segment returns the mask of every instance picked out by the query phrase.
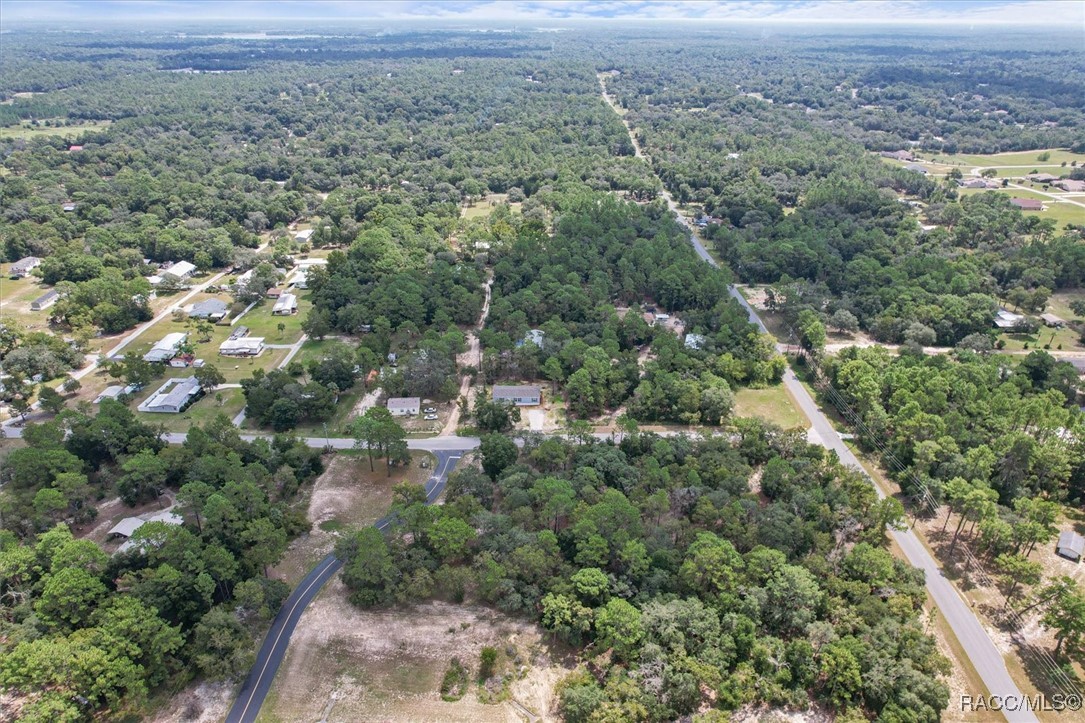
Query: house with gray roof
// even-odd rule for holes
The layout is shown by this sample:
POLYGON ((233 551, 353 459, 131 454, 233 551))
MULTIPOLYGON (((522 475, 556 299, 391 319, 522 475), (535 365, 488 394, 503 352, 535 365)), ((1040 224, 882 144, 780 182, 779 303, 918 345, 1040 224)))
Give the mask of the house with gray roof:
POLYGON ((389 398, 386 404, 388 411, 394 416, 410 416, 419 415, 421 402, 420 397, 408 397, 406 398, 389 398))
POLYGON ((187 338, 187 334, 183 332, 172 332, 164 337, 151 348, 143 357, 144 361, 155 363, 165 363, 177 355, 181 346, 187 338))
POLYGON ((204 300, 192 305, 188 313, 189 318, 206 319, 217 322, 222 319, 227 315, 229 307, 227 303, 219 299, 212 298, 204 300))
POLYGON ((137 407, 139 411, 150 413, 180 413, 199 397, 201 393, 201 388, 195 376, 181 378, 169 379, 154 393, 146 400, 137 407))
POLYGON ((59 294, 55 289, 51 289, 30 303, 30 308, 35 311, 40 311, 50 307, 59 299, 59 294))
POLYGON ((1085 551, 1085 538, 1073 531, 1069 530, 1061 533, 1058 539, 1056 550, 1057 554, 1067 559, 1078 562, 1085 551))
POLYGON ((541 388, 537 385, 494 385, 492 393, 492 400, 496 402, 501 401, 517 406, 536 406, 540 404, 542 399, 541 388))

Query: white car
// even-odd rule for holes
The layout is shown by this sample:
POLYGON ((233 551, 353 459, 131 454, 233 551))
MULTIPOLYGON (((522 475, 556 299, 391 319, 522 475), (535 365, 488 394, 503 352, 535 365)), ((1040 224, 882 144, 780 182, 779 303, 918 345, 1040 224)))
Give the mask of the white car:
POLYGON ((434 407, 428 407, 424 409, 423 408, 423 413, 428 414, 435 414, 438 410, 434 407))
POLYGON ((424 416, 424 420, 429 421, 434 421, 438 419, 438 415, 436 414, 425 414, 424 416))

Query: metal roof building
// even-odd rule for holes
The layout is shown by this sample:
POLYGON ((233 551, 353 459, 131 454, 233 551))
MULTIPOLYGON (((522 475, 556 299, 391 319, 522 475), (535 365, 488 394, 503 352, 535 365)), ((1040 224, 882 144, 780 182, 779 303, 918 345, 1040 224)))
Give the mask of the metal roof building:
POLYGON ((1085 550, 1085 538, 1073 531, 1068 530, 1061 533, 1058 539, 1056 550, 1058 555, 1076 562, 1080 560, 1085 550))

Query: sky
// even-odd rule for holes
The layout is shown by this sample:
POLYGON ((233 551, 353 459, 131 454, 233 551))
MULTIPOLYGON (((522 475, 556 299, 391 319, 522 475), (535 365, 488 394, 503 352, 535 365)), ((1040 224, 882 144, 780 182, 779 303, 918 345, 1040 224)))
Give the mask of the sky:
POLYGON ((284 22, 439 21, 545 23, 563 24, 586 20, 745 22, 809 24, 826 23, 1047 26, 1061 30, 1080 30, 1085 38, 1085 0, 613 0, 237 0, 0 0, 0 29, 29 22, 52 23, 68 26, 74 18, 90 24, 116 22, 151 25, 209 22, 284 22))

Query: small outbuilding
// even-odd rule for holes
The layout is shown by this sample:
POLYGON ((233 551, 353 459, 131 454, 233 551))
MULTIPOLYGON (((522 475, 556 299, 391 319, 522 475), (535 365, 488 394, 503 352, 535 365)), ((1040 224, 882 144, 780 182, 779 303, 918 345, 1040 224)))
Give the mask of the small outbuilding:
POLYGON ((516 406, 536 406, 541 404, 541 388, 537 385, 494 385, 491 399, 496 402, 502 401, 510 403, 516 406))
POLYGON ((405 398, 388 398, 386 405, 392 416, 411 416, 418 415, 420 411, 421 401, 419 397, 409 397, 405 398))
POLYGON ((162 277, 171 279, 176 282, 182 282, 187 280, 196 270, 195 265, 187 261, 180 261, 173 264, 169 267, 161 272, 162 277))
POLYGON ((1058 555, 1075 562, 1079 562, 1085 550, 1085 538, 1073 531, 1068 530, 1061 533, 1058 539, 1056 550, 1058 555))
POLYGON ((1040 317, 1046 326, 1054 328, 1061 328, 1066 325, 1066 321, 1054 314, 1048 313, 1040 314, 1040 317))
POLYGON ((41 311, 54 305, 59 298, 59 294, 55 289, 51 289, 30 303, 30 308, 35 311, 41 311))
POLYGON ((295 241, 299 243, 307 243, 310 239, 314 233, 313 229, 305 229, 307 230, 298 231, 295 236, 295 241))

